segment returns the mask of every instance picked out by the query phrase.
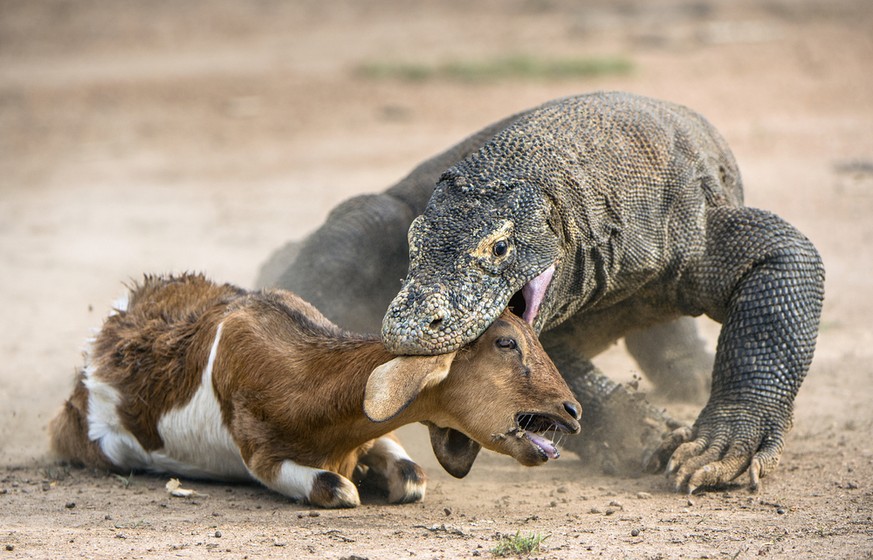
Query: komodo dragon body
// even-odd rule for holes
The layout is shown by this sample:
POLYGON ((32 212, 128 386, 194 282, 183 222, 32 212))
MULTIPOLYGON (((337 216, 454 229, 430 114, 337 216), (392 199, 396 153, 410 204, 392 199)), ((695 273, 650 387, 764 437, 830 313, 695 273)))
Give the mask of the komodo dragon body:
MULTIPOLYGON (((381 193, 361 195, 348 199, 332 210, 323 224, 302 240, 289 242, 274 252, 260 270, 255 284, 260 287, 279 287, 294 291, 313 304, 327 317, 344 328, 359 332, 379 332, 386 308, 395 296, 409 268, 407 234, 412 220, 423 212, 433 192, 437 180, 445 170, 478 150, 496 134, 532 111, 526 111, 506 118, 486 127, 443 152, 421 163, 397 183, 381 193)), ((713 359, 699 336, 693 318, 682 318, 628 332, 625 338, 626 348, 661 394, 673 400, 700 402, 709 394, 709 375, 713 359)), ((609 381, 593 368, 582 377, 589 381, 587 407, 591 411, 610 408, 602 399, 607 395, 621 395, 621 416, 646 417, 650 439, 660 440, 658 429, 649 424, 663 424, 663 416, 609 381)), ((592 428, 601 424, 588 419, 587 432, 594 449, 601 449, 603 442, 611 439, 609 469, 635 470, 632 465, 620 465, 618 432, 593 434, 592 428)), ((588 359, 606 349, 618 337, 590 336, 575 342, 574 348, 588 359)), ((640 447, 639 435, 621 433, 632 456, 640 447)), ((608 429, 615 425, 605 421, 601 428, 608 429)))
MULTIPOLYGON (((792 418, 793 400, 811 363, 823 297, 824 268, 815 247, 793 227, 771 213, 743 206, 739 171, 726 143, 700 115, 680 106, 623 93, 601 93, 558 99, 519 116, 441 176, 423 214, 415 219, 409 231, 409 272, 385 316, 381 332, 387 348, 398 354, 437 354, 452 351, 478 337, 508 305, 541 331, 545 347, 583 403, 599 415, 616 388, 594 372, 588 359, 608 342, 641 327, 703 313, 722 324, 713 370, 711 395, 692 428, 676 429, 647 460, 652 466, 666 465, 678 490, 725 484, 748 470, 753 487, 777 465, 792 418)), ((583 411, 583 427, 590 420, 592 410, 583 411)))

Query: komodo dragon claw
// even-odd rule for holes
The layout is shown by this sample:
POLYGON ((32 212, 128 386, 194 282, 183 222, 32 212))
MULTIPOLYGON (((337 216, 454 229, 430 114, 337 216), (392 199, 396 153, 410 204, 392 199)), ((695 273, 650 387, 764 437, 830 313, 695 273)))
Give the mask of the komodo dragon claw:
POLYGON ((749 487, 753 492, 759 489, 761 479, 777 467, 784 445, 784 435, 790 428, 790 420, 787 426, 774 425, 763 431, 753 427, 762 423, 748 418, 749 414, 733 411, 730 431, 718 428, 711 419, 713 415, 704 410, 695 428, 681 427, 665 435, 661 444, 646 465, 647 472, 657 472, 663 469, 670 478, 676 491, 684 491, 690 494, 701 488, 719 487, 733 482, 748 469, 750 479, 749 487))

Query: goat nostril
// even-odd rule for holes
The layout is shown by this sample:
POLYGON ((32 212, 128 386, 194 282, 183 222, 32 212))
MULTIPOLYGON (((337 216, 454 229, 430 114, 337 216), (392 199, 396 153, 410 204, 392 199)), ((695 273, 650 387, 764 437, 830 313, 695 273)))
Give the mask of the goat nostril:
POLYGON ((577 406, 573 403, 568 401, 563 403, 563 406, 566 412, 575 419, 578 420, 580 419, 580 415, 577 406))

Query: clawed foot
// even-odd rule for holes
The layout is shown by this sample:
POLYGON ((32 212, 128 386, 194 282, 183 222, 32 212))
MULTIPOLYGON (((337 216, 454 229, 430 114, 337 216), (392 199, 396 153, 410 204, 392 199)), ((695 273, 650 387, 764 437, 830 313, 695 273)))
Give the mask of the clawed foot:
POLYGON ((758 438, 749 438, 748 422, 739 421, 734 423, 713 425, 711 429, 681 427, 665 435, 660 447, 649 459, 647 467, 648 472, 657 472, 663 469, 670 478, 676 491, 684 491, 690 494, 699 489, 716 487, 728 484, 748 470, 750 477, 750 490, 758 491, 761 479, 775 469, 779 462, 783 446, 783 440, 780 429, 758 438), (758 444, 749 443, 750 439, 758 444), (735 435, 744 434, 744 438, 735 435))

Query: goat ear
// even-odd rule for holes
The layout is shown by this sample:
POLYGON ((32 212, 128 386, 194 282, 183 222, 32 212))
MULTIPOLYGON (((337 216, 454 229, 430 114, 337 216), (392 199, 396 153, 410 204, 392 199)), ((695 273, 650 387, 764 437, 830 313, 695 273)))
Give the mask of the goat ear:
POLYGON ((450 428, 441 428, 431 423, 427 423, 433 450, 438 461, 448 473, 457 478, 463 478, 468 474, 481 448, 480 444, 458 431, 450 428))
POLYGON ((411 403, 425 387, 438 383, 448 375, 455 353, 432 356, 399 356, 373 370, 367 382, 364 398, 364 413, 374 422, 386 421, 395 416, 411 403))

